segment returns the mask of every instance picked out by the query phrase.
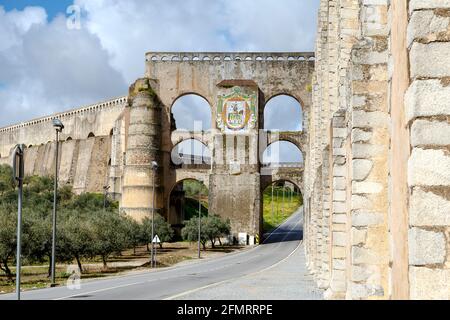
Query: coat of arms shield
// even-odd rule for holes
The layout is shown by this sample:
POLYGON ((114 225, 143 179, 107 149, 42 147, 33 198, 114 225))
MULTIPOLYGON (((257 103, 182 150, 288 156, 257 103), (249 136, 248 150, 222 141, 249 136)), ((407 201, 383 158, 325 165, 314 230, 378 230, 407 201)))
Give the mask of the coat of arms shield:
POLYGON ((233 99, 226 100, 224 104, 224 113, 223 117, 228 128, 234 130, 239 130, 245 127, 248 121, 249 113, 249 108, 247 103, 244 99, 236 98, 231 98, 233 99))
POLYGON ((237 87, 234 87, 230 95, 219 96, 217 122, 219 128, 223 130, 239 131, 245 128, 254 128, 256 121, 256 114, 255 101, 256 99, 254 95, 246 95, 241 93, 241 88, 237 87))

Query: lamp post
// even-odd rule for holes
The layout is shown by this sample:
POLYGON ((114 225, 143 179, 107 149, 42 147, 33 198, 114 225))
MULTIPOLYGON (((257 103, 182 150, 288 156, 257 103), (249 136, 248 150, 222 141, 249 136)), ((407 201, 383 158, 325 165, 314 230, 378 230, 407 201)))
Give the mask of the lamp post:
POLYGON ((56 131, 56 136, 55 159, 55 166, 54 189, 53 213, 52 220, 52 236, 51 269, 51 285, 52 287, 56 286, 55 277, 56 240, 56 227, 57 205, 57 199, 58 177, 58 171, 59 165, 58 167, 59 151, 59 132, 60 134, 65 127, 59 119, 53 119, 53 126, 56 131))
POLYGON ((156 172, 158 168, 158 165, 156 161, 152 161, 151 163, 152 169, 152 218, 151 239, 151 268, 155 267, 155 263, 154 254, 155 251, 153 239, 154 239, 154 222, 155 202, 155 178, 156 172))
POLYGON ((199 200, 198 198, 199 206, 198 224, 198 259, 202 258, 201 257, 200 247, 201 233, 201 185, 199 188, 199 200))
POLYGON ((272 223, 274 223, 274 186, 272 183, 271 190, 271 209, 272 223))
POLYGON ((21 273, 21 246, 22 224, 22 201, 23 189, 24 167, 24 153, 25 145, 17 145, 14 151, 13 170, 14 180, 17 180, 18 184, 18 210, 17 233, 17 242, 16 265, 16 290, 17 300, 20 300, 21 273))

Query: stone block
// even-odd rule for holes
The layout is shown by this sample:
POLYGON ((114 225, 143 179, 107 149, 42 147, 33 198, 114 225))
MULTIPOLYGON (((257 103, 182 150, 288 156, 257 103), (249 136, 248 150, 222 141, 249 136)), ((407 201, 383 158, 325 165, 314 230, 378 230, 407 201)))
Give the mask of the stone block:
POLYGON ((445 269, 418 267, 410 267, 409 270, 410 292, 410 298, 414 300, 450 300, 450 269, 445 269))
POLYGON ((345 177, 334 177, 333 180, 333 189, 338 190, 345 190, 347 185, 345 177))
POLYGON ((409 8, 411 11, 416 10, 428 9, 443 8, 450 8, 450 0, 410 0, 409 4, 409 8))
POLYGON ((347 242, 347 237, 346 233, 342 232, 333 232, 333 235, 332 242, 334 246, 342 246, 342 247, 346 246, 347 242))
POLYGON ((408 182, 410 186, 450 186, 450 156, 447 151, 430 149, 426 150, 419 148, 414 148, 411 156, 408 162, 408 182))
POLYGON ((440 264, 444 263, 446 256, 446 241, 444 233, 440 232, 429 231, 417 228, 413 228, 409 230, 408 238, 409 252, 409 261, 411 265, 422 266, 432 264, 440 264))
POLYGON ((378 145, 366 144, 358 143, 354 143, 352 144, 353 156, 354 158, 365 159, 382 156, 383 152, 387 150, 387 146, 378 145))
POLYGON ((352 226, 357 227, 362 227, 378 225, 383 224, 384 220, 383 214, 375 212, 354 212, 352 215, 352 226))
POLYGON ((352 250, 352 260, 354 264, 379 264, 380 260, 378 256, 377 256, 375 252, 369 249, 355 246, 353 246, 351 252, 352 250))
POLYGON ((352 190, 353 194, 377 194, 383 191, 383 186, 381 183, 371 182, 355 182, 355 180, 352 184, 352 190))
POLYGON ((450 42, 436 42, 425 44, 414 42, 410 51, 411 78, 433 78, 450 77, 450 55, 447 53, 450 52, 450 42))
POLYGON ((444 116, 450 115, 450 104, 447 102, 450 101, 450 86, 443 86, 440 80, 417 80, 412 83, 405 96, 406 116, 408 121, 409 121, 417 117, 421 117, 444 116))
POLYGON ((412 124, 411 131, 411 145, 416 147, 417 146, 425 146, 429 145, 434 146, 445 146, 450 145, 450 122, 421 120, 417 120, 412 124))
POLYGON ((428 192, 417 188, 414 189, 410 198, 410 224, 413 226, 450 226, 450 198, 432 192, 428 192))
POLYGON ((367 210, 367 208, 371 208, 372 207, 372 203, 367 197, 360 195, 352 195, 352 204, 351 206, 352 210, 364 209, 367 210))
POLYGON ((352 142, 356 143, 361 142, 368 142, 372 137, 372 132, 370 131, 359 129, 353 129, 352 132, 352 142))
POLYGON ((442 32, 446 32, 449 25, 450 19, 447 17, 442 17, 434 14, 434 11, 430 10, 425 10, 421 11, 417 11, 412 14, 408 27, 407 36, 407 42, 409 47, 415 39, 424 39, 428 38, 429 41, 436 39, 436 34, 442 32))
POLYGON ((352 123, 354 128, 363 128, 386 127, 388 122, 388 117, 386 113, 378 111, 373 112, 359 111, 353 111, 352 116, 353 121, 352 123))
POLYGON ((357 159, 352 161, 353 166, 352 170, 353 174, 353 179, 357 181, 362 181, 366 179, 369 175, 373 167, 373 163, 371 160, 361 159, 357 159))
POLYGON ((363 245, 366 243, 367 235, 367 228, 359 229, 353 227, 351 230, 351 244, 354 246, 363 245))

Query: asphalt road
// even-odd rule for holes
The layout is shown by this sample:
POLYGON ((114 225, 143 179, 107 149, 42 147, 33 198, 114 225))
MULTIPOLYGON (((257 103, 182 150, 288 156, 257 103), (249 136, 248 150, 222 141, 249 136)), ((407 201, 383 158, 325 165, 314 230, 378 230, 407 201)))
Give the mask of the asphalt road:
MULTIPOLYGON (((129 300, 151 300, 174 299, 219 283, 235 279, 252 274, 273 266, 287 258, 298 246, 303 236, 301 208, 278 228, 267 237, 264 243, 252 249, 214 259, 202 261, 170 268, 143 272, 137 274, 113 277, 99 280, 82 281, 79 289, 70 289, 66 286, 28 291, 21 294, 23 300, 51 300, 74 299, 129 300)), ((10 300, 15 299, 15 294, 0 295, 0 300, 10 300)))

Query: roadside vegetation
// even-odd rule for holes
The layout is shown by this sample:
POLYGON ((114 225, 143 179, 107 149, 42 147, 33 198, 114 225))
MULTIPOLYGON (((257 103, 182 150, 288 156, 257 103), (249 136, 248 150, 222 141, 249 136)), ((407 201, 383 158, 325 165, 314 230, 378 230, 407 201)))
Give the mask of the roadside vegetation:
POLYGON ((278 186, 274 186, 273 199, 272 203, 272 186, 266 188, 263 194, 263 228, 264 232, 268 232, 272 230, 278 226, 295 212, 297 211, 299 207, 303 204, 303 200, 301 194, 297 192, 290 192, 287 187, 278 186), (283 196, 283 187, 284 189, 284 199, 283 196))
MULTIPOLYGON (((86 193, 79 195, 74 194, 70 186, 62 186, 58 192, 57 237, 56 244, 57 282, 64 283, 71 273, 67 271, 69 265, 75 265, 84 278, 99 277, 142 267, 148 266, 149 254, 151 242, 151 219, 145 218, 140 224, 119 212, 118 203, 107 199, 105 207, 103 194, 86 193)), ((46 287, 49 283, 52 232, 53 178, 32 176, 25 179, 23 197, 22 271, 24 288, 46 287)), ((17 192, 12 176, 12 168, 6 165, 0 165, 0 293, 13 291, 15 278, 17 211, 17 192)), ((196 256, 196 244, 187 242, 171 242, 175 232, 162 216, 156 215, 154 224, 155 232, 162 242, 158 245, 158 267, 169 266, 196 256)), ((237 247, 216 248, 216 243, 230 232, 230 223, 212 215, 209 217, 203 216, 201 220, 203 250, 207 249, 206 244, 211 243, 211 253, 234 251, 237 247)), ((199 194, 194 184, 189 191, 192 196, 190 206, 192 212, 189 217, 196 217, 186 222, 186 226, 182 232, 186 241, 196 242, 198 235, 198 202, 193 200, 195 194, 199 194)), ((203 213, 207 214, 207 191, 202 199, 203 213)))

